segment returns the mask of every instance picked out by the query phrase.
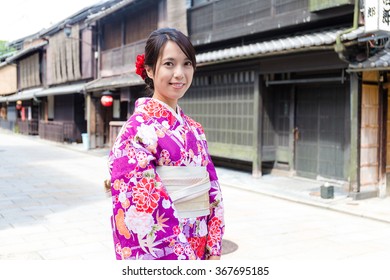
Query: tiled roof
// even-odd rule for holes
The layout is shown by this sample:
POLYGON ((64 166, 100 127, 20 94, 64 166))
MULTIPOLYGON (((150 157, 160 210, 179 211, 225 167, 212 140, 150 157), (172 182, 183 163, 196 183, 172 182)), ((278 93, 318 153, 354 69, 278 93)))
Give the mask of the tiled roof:
POLYGON ((44 46, 48 44, 48 42, 46 41, 42 41, 44 42, 39 43, 28 48, 22 50, 15 53, 11 56, 6 59, 6 62, 9 63, 10 63, 23 56, 38 50, 44 46))
POLYGON ((84 91, 85 82, 80 83, 76 83, 74 84, 57 86, 45 89, 41 87, 37 88, 24 90, 11 95, 5 96, 0 96, 0 102, 13 102, 19 100, 29 100, 34 98, 39 97, 54 95, 61 95, 79 93, 84 91))
POLYGON ((140 85, 144 84, 144 82, 141 78, 141 77, 134 73, 129 73, 122 75, 103 78, 97 79, 90 82, 85 86, 86 91, 97 91, 107 89, 111 89, 120 87, 133 86, 140 85))
POLYGON ((389 48, 385 48, 374 55, 365 60, 365 61, 353 63, 349 64, 349 69, 354 72, 360 71, 379 70, 390 70, 390 50, 389 48))
MULTIPOLYGON (((198 64, 207 63, 211 63, 221 61, 227 61, 233 59, 257 56, 277 54, 277 53, 295 50, 303 50, 315 47, 326 46, 332 47, 335 42, 338 35, 347 29, 333 29, 324 31, 304 34, 287 37, 266 41, 240 46, 217 50, 198 54, 196 57, 198 64)), ((341 38, 344 41, 357 39, 356 38, 364 32, 364 28, 361 27, 353 31, 342 35, 341 38)))
POLYGON ((83 81, 82 83, 78 83, 67 85, 56 86, 48 88, 36 93, 35 96, 38 97, 56 95, 63 95, 67 94, 80 93, 84 91, 84 88, 85 84, 83 81))
POLYGON ((22 91, 16 93, 11 95, 5 96, 1 96, 0 98, 0 102, 13 102, 19 100, 26 100, 33 99, 36 93, 40 92, 44 88, 38 87, 40 88, 29 89, 22 91))

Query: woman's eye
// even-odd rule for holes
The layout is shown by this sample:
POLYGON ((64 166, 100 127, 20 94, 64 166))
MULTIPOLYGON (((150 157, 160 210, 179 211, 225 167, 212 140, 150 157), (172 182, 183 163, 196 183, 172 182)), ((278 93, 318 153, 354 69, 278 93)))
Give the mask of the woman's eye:
POLYGON ((165 62, 164 65, 169 66, 173 66, 173 63, 171 62, 165 62))
POLYGON ((186 64, 184 65, 188 66, 192 66, 192 62, 190 61, 188 61, 184 63, 186 64))

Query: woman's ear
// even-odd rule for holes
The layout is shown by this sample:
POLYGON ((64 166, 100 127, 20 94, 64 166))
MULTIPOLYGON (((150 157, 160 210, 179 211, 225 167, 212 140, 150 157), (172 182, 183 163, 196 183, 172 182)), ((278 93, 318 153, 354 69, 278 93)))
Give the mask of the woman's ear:
POLYGON ((153 79, 153 75, 154 77, 153 73, 153 69, 150 67, 146 65, 144 66, 148 77, 151 79, 153 79))

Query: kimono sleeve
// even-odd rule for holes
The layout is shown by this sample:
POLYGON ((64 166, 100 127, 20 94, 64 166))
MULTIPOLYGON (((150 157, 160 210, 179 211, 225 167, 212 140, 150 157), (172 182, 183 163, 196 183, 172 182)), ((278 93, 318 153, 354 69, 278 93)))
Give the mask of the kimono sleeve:
MULTIPOLYGON (((206 247, 207 252, 207 256, 220 256, 222 252, 222 240, 225 228, 224 215, 224 208, 222 196, 221 188, 219 184, 217 175, 215 167, 212 161, 210 153, 209 153, 206 139, 204 136, 204 144, 206 155, 208 158, 208 162, 207 169, 210 177, 211 187, 209 192, 210 206, 210 214, 208 218, 208 233, 206 247)), ((201 127, 201 133, 203 130, 201 127)))
POLYGON ((133 123, 118 138, 110 155, 111 183, 111 190, 113 201, 113 207, 112 226, 117 259, 130 259, 139 258, 156 259, 168 253, 169 237, 173 235, 172 228, 178 221, 171 206, 172 202, 168 196, 159 178, 156 174, 156 159, 154 153, 157 143, 153 142, 154 137, 141 139, 139 131, 142 127, 133 123))

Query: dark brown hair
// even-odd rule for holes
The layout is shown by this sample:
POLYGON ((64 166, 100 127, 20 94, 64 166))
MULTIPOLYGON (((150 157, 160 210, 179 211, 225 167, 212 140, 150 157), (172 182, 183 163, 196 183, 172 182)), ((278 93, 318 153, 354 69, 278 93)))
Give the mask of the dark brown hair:
MULTIPOLYGON (((163 28, 155 30, 151 33, 146 43, 145 50, 145 65, 150 66, 155 74, 157 61, 161 52, 165 45, 168 41, 172 41, 176 43, 191 62, 195 71, 196 67, 196 63, 195 50, 191 42, 188 37, 178 30, 173 28, 163 28)), ((153 80, 146 76, 145 82, 150 91, 154 90, 153 80)))

